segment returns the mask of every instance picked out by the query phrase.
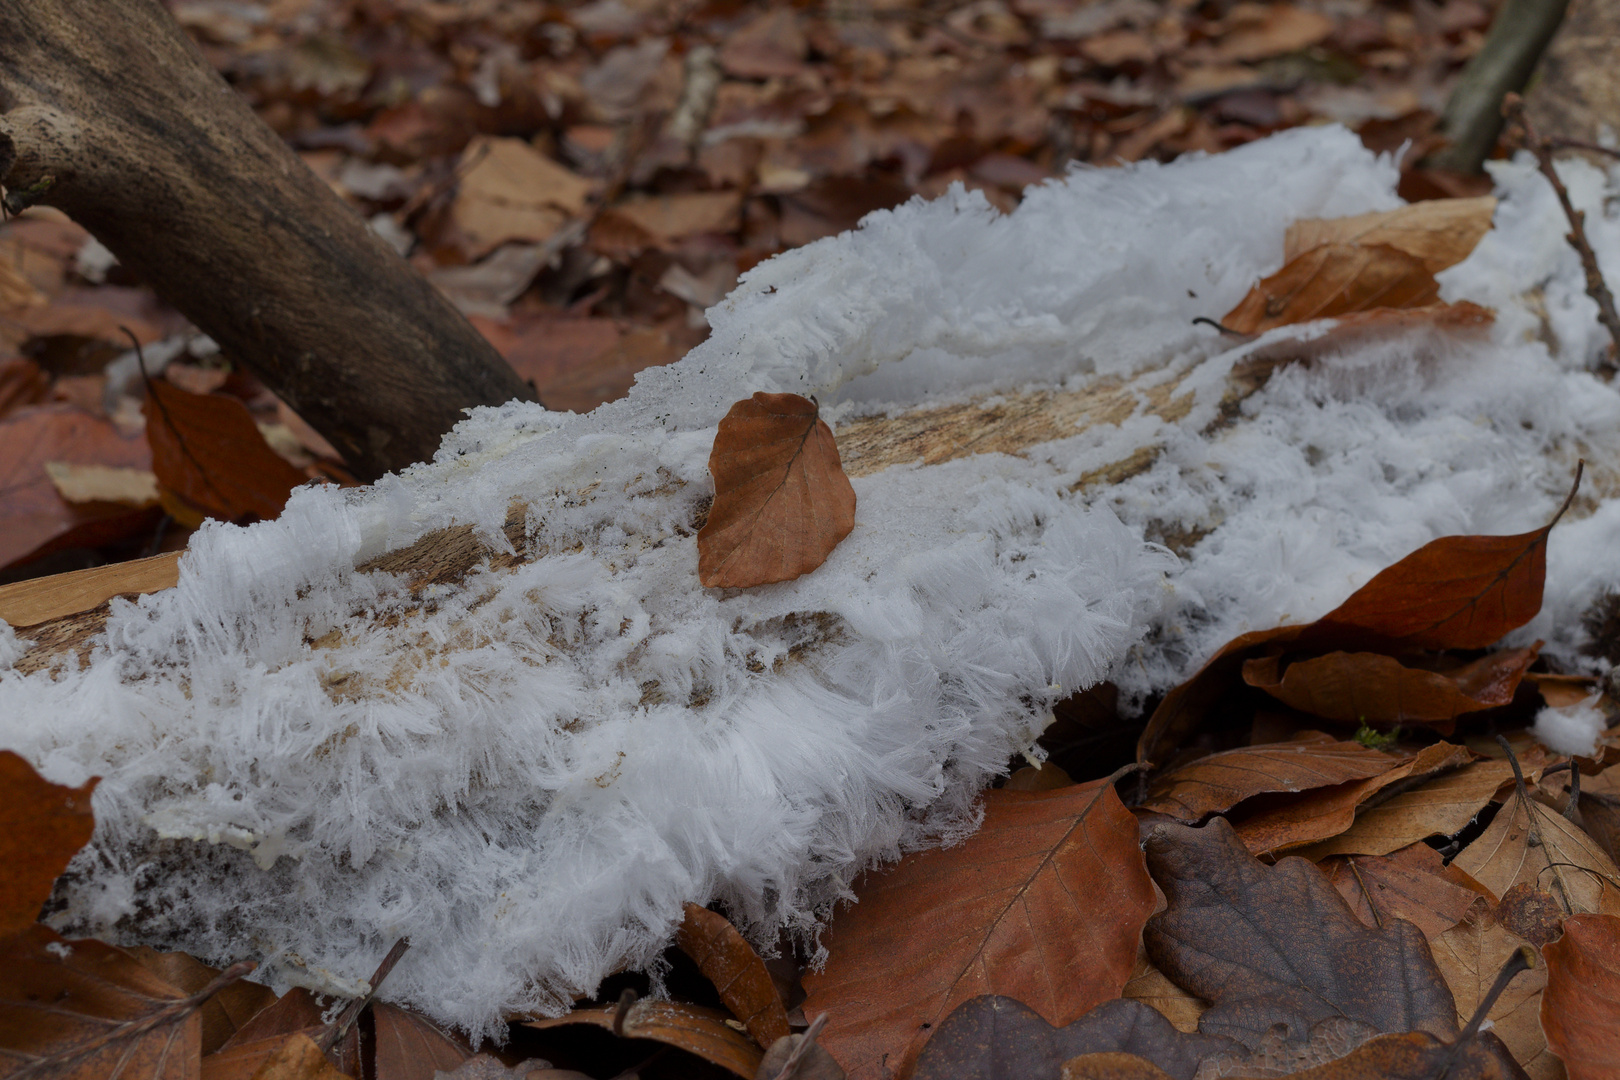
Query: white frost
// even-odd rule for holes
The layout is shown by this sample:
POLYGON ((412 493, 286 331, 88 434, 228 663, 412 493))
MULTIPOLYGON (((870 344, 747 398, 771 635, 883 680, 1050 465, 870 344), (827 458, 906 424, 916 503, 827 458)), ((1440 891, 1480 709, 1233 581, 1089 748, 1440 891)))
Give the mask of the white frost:
POLYGON ((1595 752, 1598 740, 1607 726, 1607 721, 1594 696, 1591 700, 1560 707, 1545 707, 1538 713, 1531 731, 1532 735, 1554 753, 1590 756, 1595 752))
MULTIPOLYGON (((1615 461, 1620 396, 1585 372, 1598 345, 1555 212, 1525 165, 1502 166, 1499 230, 1445 279, 1448 294, 1496 304, 1503 316, 1489 343, 1460 346, 1419 333, 1280 372, 1228 422, 1214 426, 1226 372, 1245 354, 1190 319, 1222 314, 1279 261, 1290 221, 1394 207, 1396 172, 1340 128, 1291 131, 1220 157, 1077 173, 1033 191, 1011 216, 962 191, 870 216, 859 229, 762 263, 709 316, 714 335, 679 364, 644 372, 628 398, 579 417, 516 404, 477 411, 447 438, 435 461, 361 491, 299 490, 277 522, 198 531, 174 589, 114 607, 90 665, 24 676, 0 663, 0 746, 19 750, 58 783, 99 775, 96 839, 75 863, 58 925, 119 940, 173 944, 210 959, 261 957, 273 982, 358 986, 397 936, 415 943, 383 992, 478 1034, 497 1032, 503 1011, 559 1011, 619 966, 653 961, 688 901, 722 899, 762 942, 784 926, 806 932, 861 867, 971 829, 973 793, 1034 738, 1057 696, 1110 676, 1138 697, 1178 678, 1235 632, 1320 615, 1390 561, 1441 533, 1519 531, 1538 525, 1562 495, 1576 451, 1615 461), (728 593, 698 587, 692 521, 712 489, 705 465, 716 422, 732 402, 758 389, 817 394, 832 419, 995 390, 1162 373, 1196 392, 1193 412, 1173 425, 1145 413, 1010 457, 991 454, 857 478, 857 527, 820 570, 790 584, 728 593), (509 570, 485 568, 423 609, 401 580, 354 566, 441 527, 470 525, 499 550, 512 500, 529 505, 528 534, 547 556, 509 570), (1087 501, 1068 492, 1080 474, 1153 444, 1165 447, 1152 469, 1087 501), (1171 533, 1200 536, 1181 565, 1150 540, 1171 533), (1547 297, 1547 329, 1520 296, 1533 288, 1547 297)), ((1582 606, 1620 579, 1609 504, 1553 535, 1547 613, 1529 630, 1574 658, 1582 606)), ((1620 228, 1602 212, 1606 178, 1586 166, 1574 180, 1607 254, 1620 250, 1620 228)))

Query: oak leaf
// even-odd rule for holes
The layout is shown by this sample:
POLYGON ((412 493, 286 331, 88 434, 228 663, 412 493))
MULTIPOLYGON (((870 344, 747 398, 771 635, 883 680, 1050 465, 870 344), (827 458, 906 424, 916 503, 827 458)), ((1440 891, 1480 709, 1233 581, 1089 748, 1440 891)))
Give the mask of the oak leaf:
MULTIPOLYGON (((623 1017, 621 1029, 624 1037, 651 1040, 686 1051, 748 1080, 754 1080, 763 1056, 762 1051, 747 1036, 727 1025, 727 1013, 684 1003, 640 999, 630 1006, 623 1017)), ((617 1005, 578 1008, 560 1017, 528 1022, 523 1026, 542 1029, 583 1023, 614 1031, 617 1005)))
POLYGON ((0 818, 0 938, 33 925, 55 882, 77 852, 89 842, 95 825, 90 798, 100 778, 92 778, 77 789, 45 781, 26 760, 10 750, 0 752, 0 818))
POLYGON ((1065 1024, 1119 993, 1135 965, 1140 929, 1154 905, 1154 894, 1138 844, 1138 827, 1107 779, 1045 793, 990 792, 983 825, 971 838, 954 847, 911 854, 890 870, 868 874, 854 885, 860 902, 835 914, 822 939, 829 955, 824 971, 805 977, 805 1013, 830 1015, 823 1041, 853 1078, 908 1074, 931 1030, 962 1002, 986 993, 1016 997, 1051 1023, 1065 1024))
POLYGON ((1277 1024, 1289 1042, 1305 1041, 1316 1024, 1342 1016, 1383 1034, 1418 1030, 1449 1039, 1457 1034, 1454 1004, 1420 931, 1402 920, 1375 931, 1364 926, 1318 869, 1301 858, 1285 857, 1269 868, 1251 856, 1225 819, 1217 817, 1201 828, 1161 823, 1147 830, 1145 845, 1149 868, 1167 898, 1168 908, 1150 919, 1143 935, 1149 957, 1174 982, 1212 1004, 1200 1019, 1200 1032, 1231 1037, 1257 1050, 1277 1024))
POLYGON ((1612 1080, 1620 1071, 1620 969, 1620 916, 1584 914, 1565 919, 1565 936, 1541 949, 1546 964, 1547 985, 1540 1004, 1540 1019, 1550 1048, 1561 1058, 1571 1080, 1612 1080))
POLYGON ((746 587, 790 580, 815 570, 853 527, 856 495, 843 470, 833 436, 814 402, 797 395, 760 392, 734 404, 719 426, 709 464, 716 491, 707 522, 698 534, 699 578, 707 587, 746 587))
POLYGON ((178 520, 194 526, 207 516, 229 521, 276 518, 293 489, 303 483, 307 476, 271 450, 243 402, 223 394, 192 394, 157 378, 149 383, 145 430, 152 449, 152 470, 157 476, 165 509, 178 520))
POLYGON ((700 970, 714 985, 726 1007, 739 1018, 759 1045, 767 1049, 790 1033, 786 1010, 763 961, 731 922, 722 915, 687 902, 682 923, 676 934, 676 943, 698 966, 700 970))

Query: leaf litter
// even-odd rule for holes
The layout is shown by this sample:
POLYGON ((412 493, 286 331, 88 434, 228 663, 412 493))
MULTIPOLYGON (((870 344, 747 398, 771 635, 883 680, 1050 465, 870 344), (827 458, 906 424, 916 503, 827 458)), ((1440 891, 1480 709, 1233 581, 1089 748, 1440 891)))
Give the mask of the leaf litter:
MULTIPOLYGON (((1542 803, 1523 781, 1499 797, 1517 763, 1459 757, 1426 734, 1486 712, 1492 725, 1521 701, 1534 650, 1521 648, 1476 657, 1539 610, 1549 525, 1514 537, 1452 537, 1428 546, 1382 573, 1347 603, 1316 624, 1257 632, 1233 641, 1209 676, 1177 688, 1175 708, 1143 733, 1144 759, 1193 750, 1215 712, 1242 706, 1245 685, 1271 693, 1300 737, 1207 753, 1162 774, 1072 785, 1058 766, 1040 767, 1040 792, 996 791, 985 796, 985 829, 958 847, 910 856, 888 872, 875 871, 853 885, 862 902, 835 912, 824 940, 825 968, 810 975, 809 1011, 826 1024, 822 1038, 778 1034, 781 1022, 803 1030, 804 1007, 789 1010, 758 977, 764 965, 735 928, 715 911, 695 916, 708 926, 708 948, 689 941, 725 1010, 654 1001, 583 1007, 580 1013, 539 1024, 549 1031, 595 1026, 615 1038, 648 1039, 718 1064, 738 1075, 776 1076, 795 1049, 809 1045, 819 1077, 841 1075, 838 1048, 852 1072, 861 1073, 874 1058, 892 1072, 926 1076, 1199 1075, 1201 1069, 1242 1076, 1245 1062, 1275 1074, 1277 1061, 1304 1067, 1293 1075, 1342 1078, 1361 1075, 1459 1076, 1514 1075, 1495 1038, 1459 1025, 1475 1004, 1532 1072, 1548 1063, 1523 1018, 1539 1011, 1547 1045, 1563 1057, 1571 1076, 1602 1075, 1615 1056, 1591 1051, 1616 1029, 1614 915, 1570 913, 1609 910, 1615 885, 1613 864, 1583 826, 1542 803), (1072 861, 1112 888, 1124 882, 1128 899, 1071 904, 1066 922, 1021 899, 1018 917, 976 921, 952 904, 980 890, 1006 888, 1000 859, 1010 844, 1042 866, 1030 880, 1049 873, 1068 886, 1064 868, 1072 861), (1556 902, 1543 991, 1536 971, 1521 974, 1491 1003, 1496 957, 1511 965, 1528 924, 1513 922, 1503 895, 1535 885, 1556 902), (1285 845, 1319 860, 1320 870, 1301 858, 1256 861, 1241 834, 1287 815, 1314 828, 1339 831, 1303 846, 1285 845), (983 935, 970 976, 950 983, 939 1010, 918 987, 939 985, 937 936, 947 928, 983 935), (1014 810, 1052 812, 1081 801, 1088 809, 1071 815, 1077 824, 1104 808, 1110 819, 1109 843, 1083 853, 1070 849, 1062 817, 1014 826, 1014 810), (1353 727, 1403 725, 1390 752, 1316 730, 1336 724, 1349 736, 1353 727), (1147 1001, 1173 1000, 1184 1024, 1199 1007, 1196 1034, 1176 1029, 1147 1001), (1126 805, 1141 817, 1150 857, 1144 869, 1133 839, 1137 826, 1126 805), (1079 937, 1107 961, 1074 960, 1079 937), (1200 828, 1155 822, 1154 812, 1205 824, 1200 828), (1428 773, 1413 762, 1448 754, 1447 765, 1428 773), (905 1022, 870 1023, 884 1009, 899 1009, 905 1022), (1466 960, 1435 964, 1438 942, 1466 960), (1168 905, 1149 921, 1155 881, 1168 905), (1155 963, 1136 962, 1144 940, 1155 963), (1440 707, 1412 704, 1417 699, 1440 698, 1440 707), (1214 981, 1209 964, 1233 977, 1214 981), (1237 937, 1259 927, 1260 941, 1237 937), (1346 973, 1369 976, 1350 986, 1346 973), (864 981, 876 989, 850 991, 864 981)), ((505 247, 541 244, 589 209, 589 200, 609 179, 599 165, 613 154, 615 119, 679 88, 659 47, 644 80, 616 88, 612 51, 593 68, 572 67, 563 78, 536 78, 533 100, 496 91, 492 106, 481 87, 511 85, 513 71, 496 58, 468 73, 453 65, 452 93, 399 105, 367 104, 369 120, 358 136, 373 143, 380 158, 398 154, 393 173, 345 172, 357 203, 403 219, 433 260, 495 259, 505 247), (489 113, 534 108, 545 94, 560 94, 569 103, 557 142, 505 140, 491 131, 459 147, 444 128, 478 115, 471 128, 493 124, 489 113), (419 148, 435 146, 444 161, 463 154, 456 181, 434 191, 419 148), (532 205, 522 177, 545 173, 555 194, 532 205), (560 146, 569 166, 558 165, 547 149, 560 146)), ((422 1017, 372 1002, 360 1022, 375 1050, 361 1055, 357 1029, 334 1043, 324 1008, 302 990, 272 1002, 238 982, 190 1005, 219 973, 185 954, 145 955, 94 942, 62 942, 40 927, 23 927, 5 945, 49 973, 40 979, 72 982, 70 958, 95 958, 119 987, 75 1028, 68 1054, 74 1068, 99 1068, 104 1048, 128 1041, 127 1075, 165 1075, 166 1065, 146 1065, 152 1054, 171 1055, 178 1045, 210 1076, 292 1077, 473 1075, 474 1059, 422 1017), (97 1043, 109 1029, 127 1034, 97 1043)), ((836 198, 810 138, 796 145, 755 147, 729 164, 711 143, 694 161, 711 179, 739 169, 765 196, 720 180, 717 191, 681 191, 680 166, 660 173, 647 167, 664 148, 642 160, 635 191, 601 219, 591 242, 622 276, 667 282, 663 312, 632 311, 633 319, 658 319, 660 341, 680 340, 677 323, 690 317, 684 283, 721 265, 705 247, 724 237, 722 259, 751 259, 791 235, 801 240, 837 226, 856 200, 848 192, 836 198)), ((1301 222, 1288 232, 1284 267, 1225 320, 1230 328, 1252 333, 1324 316, 1338 317, 1340 331, 1379 323, 1407 326, 1489 318, 1489 312, 1440 305, 1433 275, 1471 251, 1490 220, 1491 199, 1456 199, 1417 204, 1404 210, 1326 222, 1301 222)), ((1104 15, 1099 30, 1078 33, 1079 53, 1119 79, 1108 86, 1067 79, 1048 85, 1043 107, 1084 129, 1085 156, 1128 150, 1128 157, 1207 148, 1251 123, 1231 120, 1245 109, 1280 109, 1287 99, 1268 89, 1217 96, 1207 105, 1166 110, 1129 103, 1131 85, 1152 82, 1187 46, 1125 14, 1104 15), (1085 108, 1049 104, 1058 85, 1085 108)), ((793 115, 745 79, 798 79, 823 67, 858 35, 804 22, 811 17, 779 10, 726 37, 718 65, 728 78, 715 115, 758 127, 771 108, 793 115)), ((275 480, 269 492, 227 490, 258 477, 187 478, 174 444, 159 475, 169 493, 189 491, 188 521, 205 509, 225 518, 275 515, 278 489, 311 477, 298 466, 279 467, 259 453, 237 409, 215 404, 217 415, 200 421, 198 441, 230 438, 231 454, 255 460, 275 480)), ((1335 19, 1282 4, 1242 5, 1220 20, 1203 20, 1196 33, 1213 41, 1223 64, 1250 65, 1331 40, 1345 28, 1335 19)), ((1061 18, 1039 5, 989 5, 938 23, 923 19, 904 47, 926 58, 951 52, 933 43, 966 39, 986 48, 1030 41, 1023 29, 1034 20, 1061 37, 1061 18)), ((657 15, 605 3, 552 21, 551 51, 583 61, 612 43, 666 28, 648 26, 657 15)), ((931 174, 905 183, 999 175, 1041 175, 1007 167, 1005 148, 1016 143, 1011 120, 994 118, 988 101, 957 98, 978 130, 967 153, 972 168, 929 166, 931 174)), ((109 351, 117 323, 103 312, 76 310, 68 296, 57 313, 18 322, 41 348, 109 351)), ((928 131, 928 64, 876 92, 909 99, 902 109, 920 108, 910 136, 877 138, 877 110, 849 109, 874 155, 893 153, 905 171, 908 138, 941 139, 928 131)), ((78 531, 84 522, 51 523, 0 561, 27 561, 53 544, 126 539, 151 523, 101 506, 96 530, 78 531)), ((45 392, 77 393, 59 359, 50 374, 16 364, 0 409, 22 419, 68 415, 59 404, 35 413, 45 392)), ((550 266, 524 259, 511 264, 532 277, 496 306, 503 326, 510 317, 505 309, 529 290, 571 300, 601 282, 563 260, 550 266)), ((239 13, 211 5, 190 5, 181 17, 227 67, 258 31, 233 24, 239 13)), ((358 71, 430 70, 418 41, 395 56, 354 54, 321 76, 322 91, 339 97, 364 85, 358 71)), ((262 106, 286 106, 290 98, 273 84, 280 61, 236 69, 236 76, 262 106)), ((426 8, 418 16, 448 43, 474 29, 479 17, 426 8)), ((35 308, 56 303, 50 275, 13 282, 16 303, 35 308)), ((249 385, 223 395, 253 419, 277 407, 249 385)), ((580 386, 577 399, 582 408, 629 386, 617 373, 614 382, 580 386)), ((309 46, 294 35, 286 41, 257 41, 272 58, 309 46)), ((503 1074, 561 1073, 532 1056, 503 1074)), ((1019 185, 975 180, 996 199, 1016 199, 1019 185)), ((811 543, 821 553, 791 562, 807 573, 838 541, 811 543)), ((138 452, 124 459, 90 460, 139 472, 144 463, 138 452)), ((37 464, 63 502, 73 504, 50 467, 56 460, 37 464)), ((2 1016, 28 1015, 19 995, 6 993, 2 1016)), ((48 846, 31 831, 22 866, 48 846)), ((162 334, 160 316, 140 326, 143 342, 162 334)), ((196 405, 171 393, 166 381, 155 397, 196 405)), ((752 574, 740 579, 742 588, 775 579, 752 574)), ((1467 31, 1471 16, 1461 11, 1450 22, 1467 31)), ((1285 846, 1267 841, 1258 846, 1268 857, 1285 846)), ((219 382, 192 396, 218 397, 219 382)), ((35 880, 18 894, 40 896, 35 880)), ((1245 78, 1241 65, 1219 76, 1245 78)), ((1594 796, 1582 794, 1576 807, 1592 806, 1594 796)), ((1545 766, 1526 766, 1532 783, 1545 766)), ((321 165, 320 150, 308 150, 312 164, 321 165)), ((115 416, 97 418, 116 431, 115 416)))

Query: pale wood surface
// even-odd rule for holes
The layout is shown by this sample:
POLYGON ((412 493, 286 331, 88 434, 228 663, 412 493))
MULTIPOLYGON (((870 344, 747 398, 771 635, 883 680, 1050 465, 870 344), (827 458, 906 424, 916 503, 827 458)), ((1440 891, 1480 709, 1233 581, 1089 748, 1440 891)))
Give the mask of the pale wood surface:
POLYGON ((99 607, 115 596, 145 594, 172 587, 178 580, 179 551, 136 560, 54 575, 0 587, 0 619, 20 630, 99 607))

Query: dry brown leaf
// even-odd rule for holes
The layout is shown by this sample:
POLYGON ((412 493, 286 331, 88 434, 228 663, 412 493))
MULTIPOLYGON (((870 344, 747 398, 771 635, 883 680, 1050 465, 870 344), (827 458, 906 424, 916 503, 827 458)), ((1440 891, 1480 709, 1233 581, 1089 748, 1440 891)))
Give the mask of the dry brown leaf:
POLYGON ((1256 61, 1304 49, 1321 42, 1331 34, 1335 24, 1332 18, 1319 12, 1284 3, 1275 3, 1264 8, 1254 5, 1239 5, 1230 21, 1232 27, 1222 37, 1217 47, 1217 56, 1224 61, 1256 61))
POLYGON ((1132 1054, 1120 1052, 1104 1052, 1080 1056, 1063 1064, 1060 1080, 1172 1080, 1170 1075, 1147 1060, 1132 1054))
POLYGON ((282 1043, 268 1056, 251 1076, 251 1080, 348 1080, 347 1075, 334 1067, 308 1034, 294 1033, 285 1037, 282 1043))
POLYGON ((1449 836, 1461 831, 1491 799, 1503 782, 1512 780, 1512 770, 1506 761, 1477 761, 1403 792, 1362 811, 1347 831, 1296 853, 1318 861, 1332 854, 1384 855, 1432 836, 1449 836))
POLYGON ((1613 1080, 1620 1072, 1620 918, 1610 915, 1578 915, 1565 920, 1565 936, 1541 949, 1546 962, 1547 985, 1541 1001, 1540 1018, 1550 1048, 1562 1059, 1571 1080, 1613 1080))
POLYGON ((150 1080, 193 1080, 200 1054, 200 1017, 186 995, 146 969, 123 951, 94 940, 64 940, 44 926, 36 924, 0 941, 0 1076, 8 1077, 23 1071, 55 1080, 100 1080, 119 1075, 150 1080))
POLYGON ((1294 792, 1330 786, 1383 774, 1399 764, 1398 759, 1353 741, 1337 741, 1320 732, 1305 731, 1286 742, 1245 747, 1211 754, 1155 779, 1141 808, 1193 823, 1210 813, 1224 812, 1251 796, 1269 792, 1294 792))
POLYGON ((19 408, 44 400, 50 393, 52 380, 34 361, 20 357, 0 361, 0 418, 19 408))
POLYGON ((1569 820, 1521 792, 1515 791, 1483 834, 1474 840, 1452 862, 1498 896, 1505 896, 1513 886, 1525 883, 1554 895, 1568 914, 1620 914, 1620 871, 1599 844, 1569 820))
MULTIPOLYGON (((1466 1024, 1491 989, 1504 963, 1527 942, 1502 926, 1490 901, 1480 897, 1473 903, 1460 923, 1430 941, 1434 958, 1453 993, 1460 1024, 1466 1024)), ((1547 981, 1544 966, 1520 973, 1500 995, 1487 1014, 1494 1031, 1533 1080, 1558 1080, 1563 1069, 1548 1049, 1538 1016, 1542 991, 1547 981)))
POLYGON ((1525 671, 1538 655, 1539 646, 1493 654, 1455 671, 1444 674, 1408 667, 1393 657, 1379 653, 1337 651, 1296 661, 1282 668, 1282 656, 1254 658, 1243 665, 1243 680, 1295 709, 1312 715, 1349 724, 1363 723, 1376 725, 1423 724, 1449 735, 1457 715, 1509 704, 1525 671))
POLYGON ((676 943, 694 962, 715 987, 723 1003, 747 1028, 749 1033, 761 1047, 768 1048, 790 1033, 785 1008, 763 961, 731 922, 722 915, 687 902, 683 921, 676 934, 676 943))
POLYGON ((1223 326, 1236 333, 1259 334, 1271 328, 1382 308, 1418 308, 1438 303, 1438 284, 1419 258, 1387 245, 1324 244, 1288 261, 1280 270, 1256 284, 1247 296, 1221 320, 1223 326))
POLYGON ((1049 759, 1038 767, 1027 766, 1012 773, 1003 786, 1003 790, 1033 792, 1055 790, 1073 785, 1075 782, 1070 775, 1049 759))
POLYGON ((466 147, 459 167, 464 170, 450 213, 464 258, 474 262, 506 242, 539 242, 550 238, 570 217, 583 213, 593 184, 546 157, 520 138, 479 137, 466 147))
POLYGON ((1154 894, 1138 844, 1136 822, 1120 802, 1108 780, 1043 793, 989 792, 983 826, 972 837, 955 847, 913 854, 888 871, 868 874, 854 885, 859 902, 837 912, 821 939, 830 956, 823 971, 805 977, 807 1015, 829 1014, 823 1041, 854 1078, 908 1074, 929 1034, 956 1006, 981 994, 1000 994, 1020 999, 1051 1024, 1067 1024, 1100 1002, 1116 997, 1134 968, 1141 927, 1154 906, 1154 894))
POLYGON ((616 335, 603 350, 569 369, 546 377, 532 377, 543 402, 549 409, 588 412, 603 403, 623 397, 628 393, 638 373, 646 368, 672 363, 683 355, 683 349, 664 332, 647 328, 635 328, 620 337, 616 335))
MULTIPOLYGON (((624 1017, 622 1030, 625 1037, 651 1040, 689 1052, 748 1080, 753 1080, 764 1053, 745 1035, 727 1025, 727 1013, 677 1002, 641 1000, 630 1006, 624 1017)), ((613 1030, 617 1005, 577 1009, 561 1017, 529 1022, 524 1026, 543 1029, 573 1024, 585 1024, 613 1030)))
POLYGON ((370 1007, 373 1029, 374 1080, 433 1080, 436 1071, 452 1071, 473 1055, 469 1049, 446 1034, 436 1025, 416 1013, 382 1002, 373 1002, 370 1007))
POLYGON ((1497 201, 1493 196, 1470 198, 1424 200, 1391 210, 1333 219, 1304 219, 1289 226, 1285 238, 1285 262, 1324 244, 1385 244, 1420 259, 1428 272, 1437 273, 1465 259, 1490 229, 1497 201))
POLYGON ((1175 1028, 1185 1033, 1195 1033, 1198 1029, 1198 1019, 1208 1007, 1207 1003, 1179 987, 1153 965, 1144 950, 1139 956, 1135 970, 1121 992, 1122 998, 1138 1001, 1153 1008, 1168 1019, 1175 1028))
POLYGON ((760 393, 734 404, 719 426, 709 463, 716 490, 708 520, 697 536, 700 581, 707 587, 747 587, 791 580, 816 569, 854 526, 855 493, 842 468, 834 438, 815 403, 797 395, 760 393))
POLYGON ((1460 922, 1484 889, 1461 872, 1445 865, 1439 853, 1427 845, 1419 842, 1385 856, 1330 856, 1317 864, 1359 917, 1369 926, 1380 928, 1396 918, 1403 918, 1418 926, 1431 941, 1460 922))
MULTIPOLYGON (((244 979, 233 983, 209 998, 201 1007, 201 1053, 206 1056, 215 1053, 244 1025, 254 1016, 277 1001, 275 993, 268 987, 244 979)), ((220 974, 219 970, 202 963, 184 952, 160 952, 144 945, 125 950, 143 966, 185 994, 198 993, 220 974)))
POLYGON ((1256 855, 1273 855, 1338 835, 1350 827, 1360 806, 1384 789, 1414 776, 1421 776, 1457 767, 1469 759, 1465 748, 1442 742, 1425 748, 1413 757, 1376 776, 1307 792, 1295 799, 1233 822, 1245 845, 1256 855))
POLYGON ((271 449, 242 401, 222 394, 193 395, 160 379, 150 380, 146 411, 146 434, 152 449, 152 469, 158 478, 165 508, 178 520, 195 527, 207 516, 229 521, 273 518, 279 515, 293 488, 305 483, 306 477, 271 449))
POLYGON ((8 749, 0 752, 0 847, 0 937, 24 930, 34 924, 57 879, 77 852, 88 843, 95 825, 90 798, 100 778, 92 778, 78 788, 54 784, 43 779, 25 759, 8 749))
POLYGON ((601 224, 605 227, 618 222, 640 231, 654 244, 664 244, 698 234, 735 232, 740 225, 741 197, 738 192, 693 192, 636 197, 616 204, 602 215, 601 224))
POLYGON ((845 1080, 846 1074, 833 1057, 819 1042, 814 1042, 802 1051, 798 1050, 805 1040, 806 1034, 792 1034, 778 1039, 767 1049, 754 1080, 777 1080, 797 1050, 799 1055, 789 1080, 845 1080))

